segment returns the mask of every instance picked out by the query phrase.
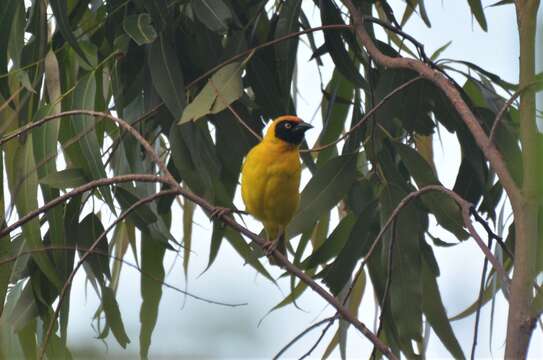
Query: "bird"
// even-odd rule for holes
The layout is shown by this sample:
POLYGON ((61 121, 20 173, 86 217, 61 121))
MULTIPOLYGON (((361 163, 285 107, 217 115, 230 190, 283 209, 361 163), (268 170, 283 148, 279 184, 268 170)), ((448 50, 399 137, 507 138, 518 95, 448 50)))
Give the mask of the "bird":
POLYGON ((247 212, 263 224, 268 242, 265 247, 266 252, 272 265, 279 265, 278 261, 272 255, 274 248, 286 256, 286 250, 285 229, 297 210, 300 199, 299 189, 301 174, 301 168, 299 146, 303 142, 306 131, 313 127, 295 115, 283 115, 273 120, 262 140, 249 151, 242 165, 241 180, 241 193, 247 212))

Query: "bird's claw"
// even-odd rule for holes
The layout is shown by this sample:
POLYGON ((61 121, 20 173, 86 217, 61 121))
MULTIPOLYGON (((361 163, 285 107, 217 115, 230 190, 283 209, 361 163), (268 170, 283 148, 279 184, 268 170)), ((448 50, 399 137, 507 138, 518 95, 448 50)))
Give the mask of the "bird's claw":
POLYGON ((211 220, 219 219, 226 215, 231 214, 233 211, 233 209, 224 207, 216 207, 212 210, 211 211, 209 216, 211 220))
POLYGON ((211 211, 209 216, 212 221, 234 213, 243 214, 249 214, 245 211, 240 210, 224 207, 216 206, 211 211))
POLYGON ((265 255, 268 256, 272 255, 273 252, 277 249, 279 242, 277 239, 273 241, 268 241, 262 245, 263 250, 265 251, 265 255))

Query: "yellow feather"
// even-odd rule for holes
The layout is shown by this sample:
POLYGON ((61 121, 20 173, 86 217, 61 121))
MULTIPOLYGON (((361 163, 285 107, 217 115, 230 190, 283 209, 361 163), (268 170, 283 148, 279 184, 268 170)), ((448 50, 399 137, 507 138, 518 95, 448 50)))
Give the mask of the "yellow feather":
MULTIPOLYGON (((250 150, 243 164, 241 181, 242 197, 248 212, 263 223, 268 239, 272 241, 281 236, 299 206, 299 191, 301 168, 298 146, 278 138, 276 134, 276 126, 282 121, 296 119, 301 122, 298 118, 291 116, 285 116, 274 120, 262 141, 250 150)), ((285 253, 285 244, 279 244, 279 249, 285 253)))

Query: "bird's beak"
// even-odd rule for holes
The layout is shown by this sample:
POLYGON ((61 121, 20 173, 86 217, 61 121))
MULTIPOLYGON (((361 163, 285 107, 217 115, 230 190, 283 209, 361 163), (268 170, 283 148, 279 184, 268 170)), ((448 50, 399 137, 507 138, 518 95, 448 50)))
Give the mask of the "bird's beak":
POLYGON ((314 127, 310 124, 303 121, 301 121, 295 125, 293 129, 296 132, 306 133, 304 132, 310 129, 314 127))

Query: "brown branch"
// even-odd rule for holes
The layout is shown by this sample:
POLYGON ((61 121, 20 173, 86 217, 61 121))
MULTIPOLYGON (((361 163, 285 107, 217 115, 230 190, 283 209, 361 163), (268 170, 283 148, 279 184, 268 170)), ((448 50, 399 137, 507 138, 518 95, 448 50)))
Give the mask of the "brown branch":
POLYGON ((501 155, 495 146, 488 137, 475 116, 463 99, 460 93, 442 73, 421 61, 413 59, 400 57, 391 57, 386 55, 379 50, 364 27, 364 18, 357 9, 352 0, 342 0, 343 4, 347 7, 352 18, 353 28, 359 40, 366 49, 371 57, 379 64, 387 68, 400 68, 412 70, 417 72, 424 78, 432 82, 447 96, 451 103, 471 132, 476 142, 498 176, 511 201, 514 210, 519 207, 521 203, 521 194, 517 185, 511 175, 501 155))
POLYGON ((0 266, 16 261, 19 257, 36 253, 52 251, 74 251, 78 250, 83 251, 90 251, 91 254, 106 257, 112 259, 138 271, 144 276, 160 284, 165 287, 192 298, 201 301, 211 304, 232 307, 238 307, 247 305, 247 303, 227 303, 206 298, 190 293, 171 284, 157 278, 147 272, 143 271, 140 267, 120 257, 95 249, 83 248, 74 246, 56 245, 51 245, 36 249, 31 249, 22 251, 16 255, 2 258, 0 260, 0 266))
MULTIPOLYGON (((440 185, 428 185, 410 193, 401 200, 391 214, 383 226, 370 247, 366 255, 362 261, 360 268, 355 277, 354 284, 361 273, 364 267, 371 256, 390 225, 394 222, 400 211, 412 201, 425 193, 435 191, 444 193, 453 199, 457 203, 461 210, 465 227, 481 249, 486 258, 487 258, 502 278, 507 290, 510 282, 506 272, 502 265, 492 253, 490 249, 486 246, 473 226, 470 217, 470 212, 473 205, 455 192, 440 185)), ((347 298, 352 291, 353 286, 351 286, 347 295, 347 298)))
POLYGON ((39 215, 60 204, 77 195, 98 187, 112 184, 136 181, 141 182, 154 182, 169 183, 164 177, 146 174, 129 174, 114 177, 95 180, 74 189, 50 201, 34 211, 28 213, 12 224, 0 230, 0 239, 39 215))
MULTIPOLYGON (((164 182, 177 191, 182 196, 198 205, 208 212, 212 212, 216 207, 204 199, 180 187, 165 165, 148 142, 130 124, 123 120, 115 117, 110 114, 88 110, 74 110, 60 113, 46 117, 24 127, 0 140, 0 145, 32 129, 56 118, 74 115, 86 115, 98 117, 103 117, 115 122, 134 137, 143 146, 150 157, 158 166, 164 174, 164 177, 158 176, 152 181, 164 182)), ((315 292, 335 308, 342 317, 356 328, 365 336, 386 356, 391 359, 398 359, 393 352, 374 334, 332 295, 321 286, 315 282, 312 278, 290 262, 287 257, 282 254, 278 251, 274 249, 273 254, 279 263, 291 274, 296 276, 310 287, 315 292)), ((239 224, 232 218, 225 214, 219 214, 219 218, 226 224, 243 235, 250 239, 261 247, 266 245, 267 241, 239 224)), ((53 324, 57 317, 61 303, 60 300, 54 317, 51 319, 50 328, 51 332, 53 324)), ((45 210, 37 209, 39 214, 45 210)), ((109 179, 102 179, 99 181, 106 181, 109 179)), ((43 358, 43 349, 41 355, 43 358)))

